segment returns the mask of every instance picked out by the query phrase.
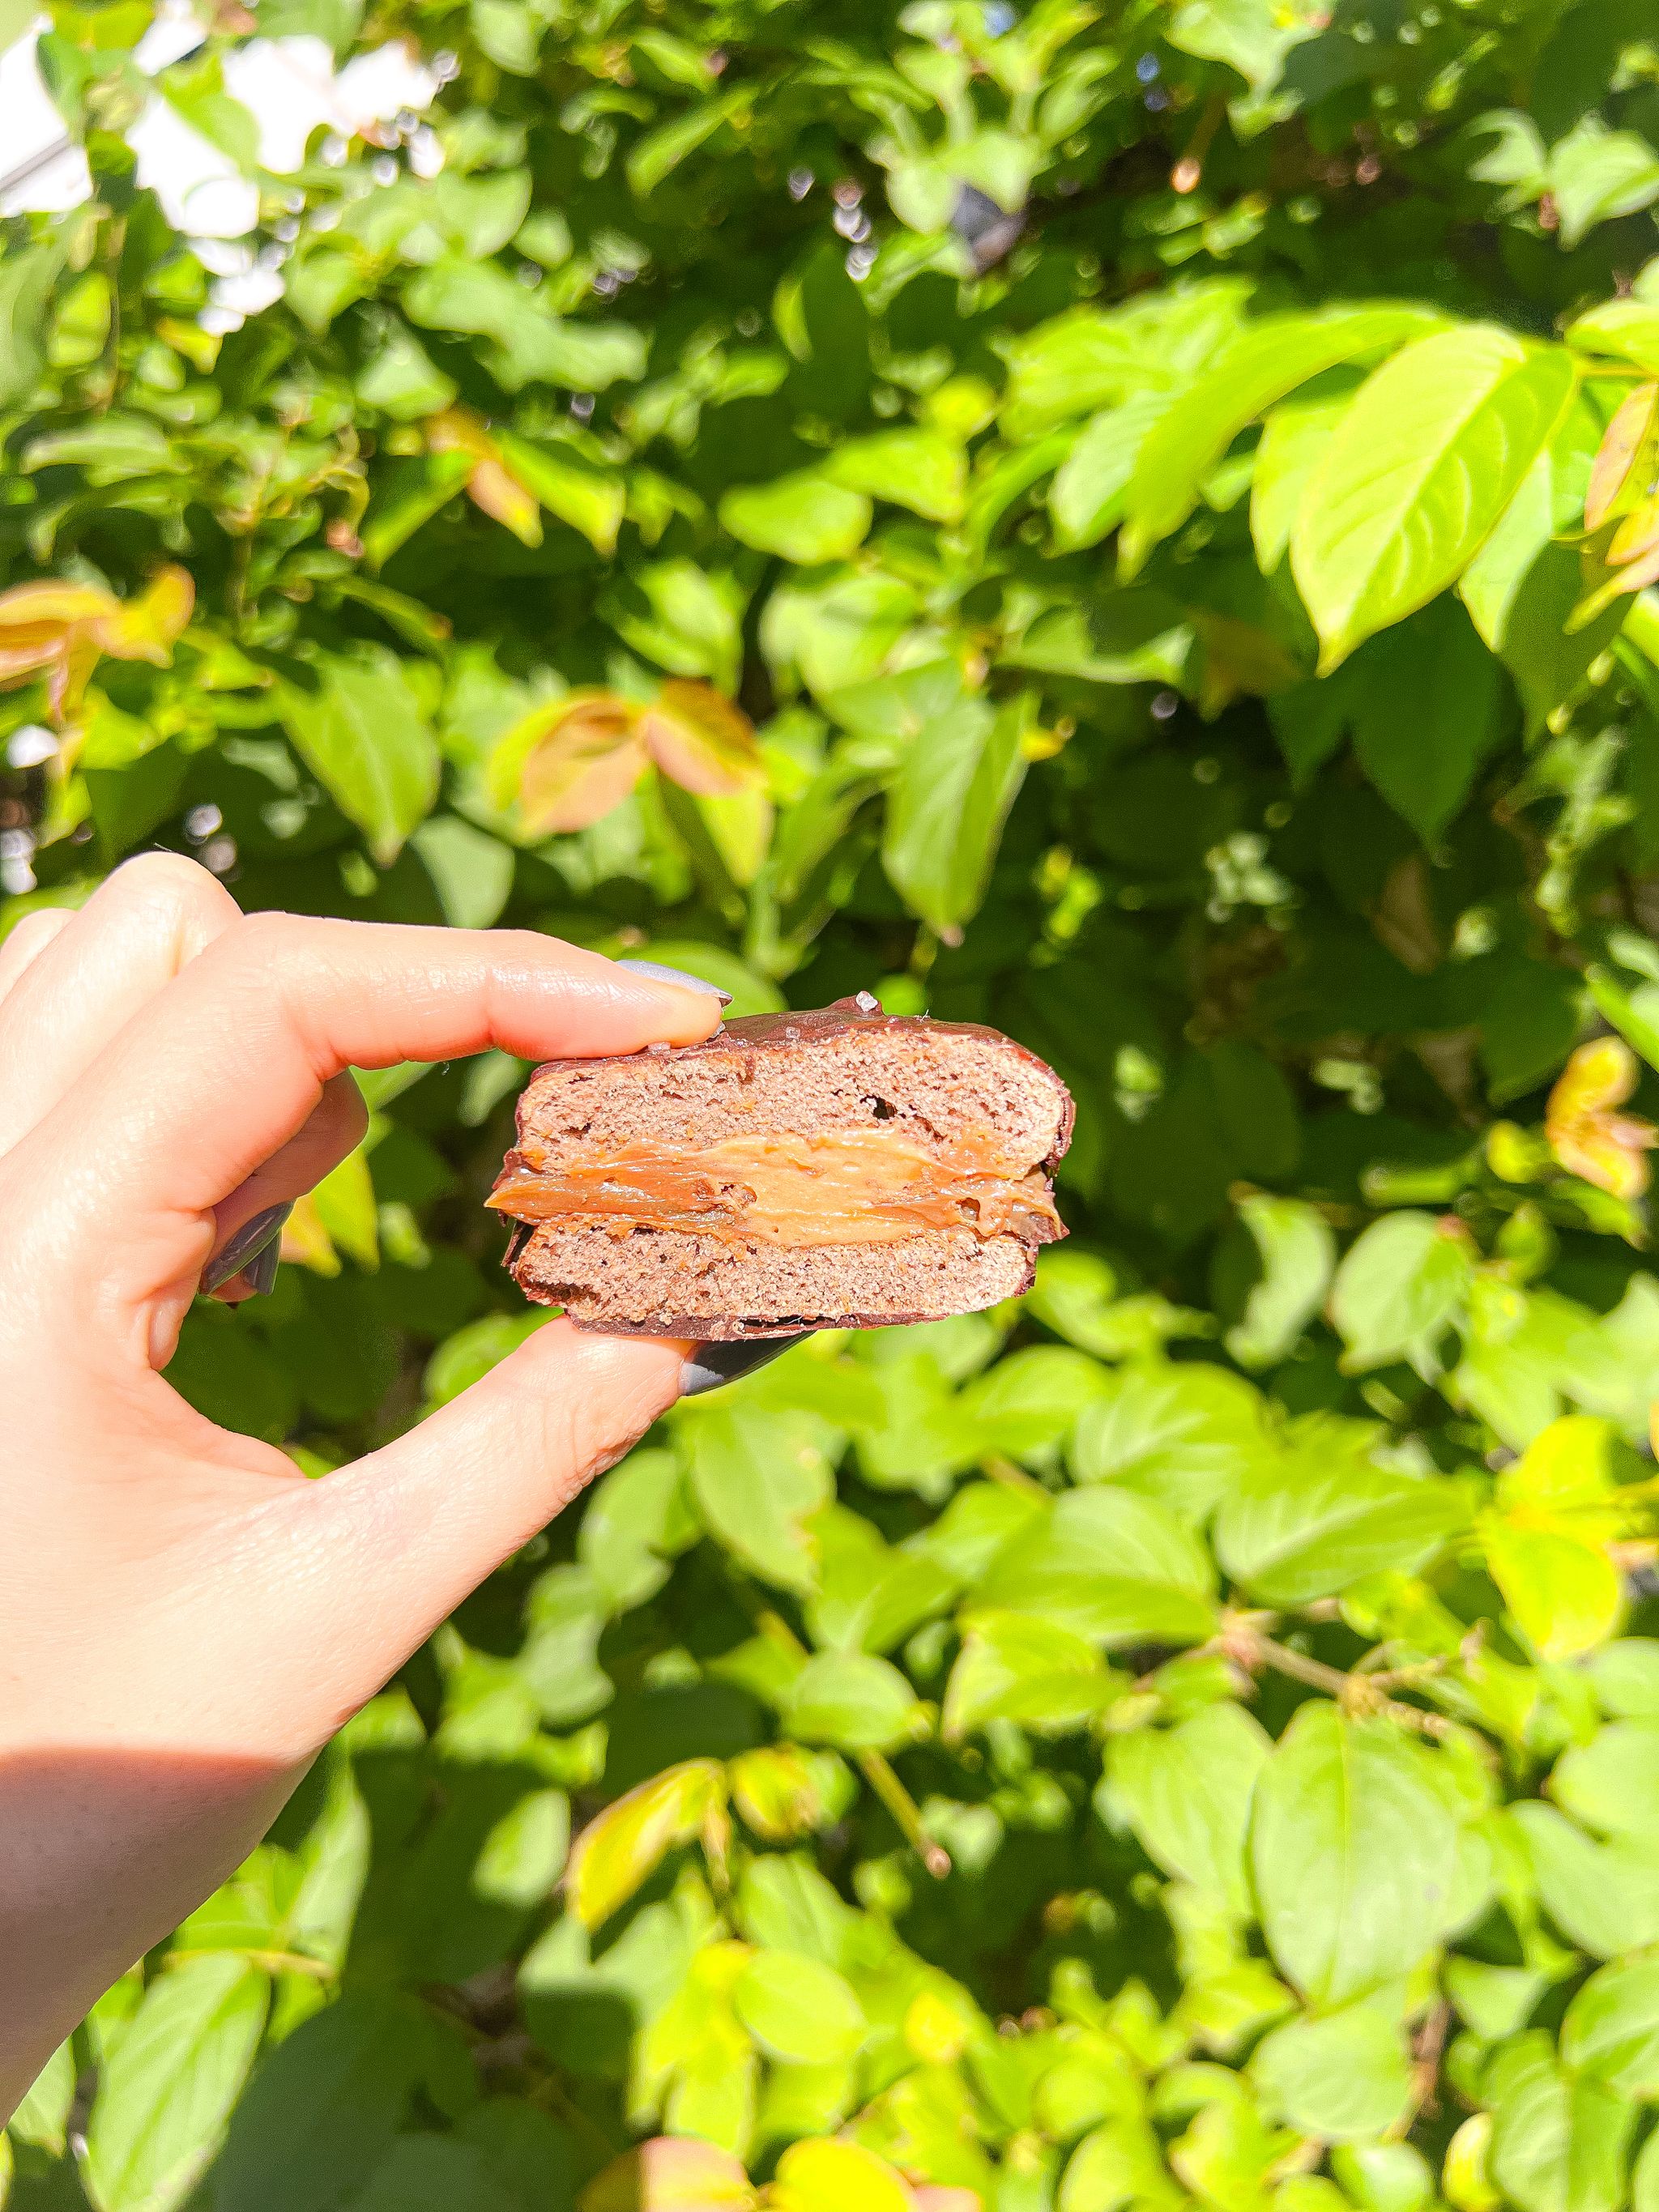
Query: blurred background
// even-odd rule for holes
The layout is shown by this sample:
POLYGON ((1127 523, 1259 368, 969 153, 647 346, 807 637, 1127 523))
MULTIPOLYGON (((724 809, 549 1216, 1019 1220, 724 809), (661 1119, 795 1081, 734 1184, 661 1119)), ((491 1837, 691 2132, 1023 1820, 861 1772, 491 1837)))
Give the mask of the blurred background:
MULTIPOLYGON (((1018 1305, 907 1332, 821 1334, 745 1385, 684 1409, 483 1589, 336 1744, 241 1875, 104 1999, 0 2139, 0 2196, 27 2212, 1166 2212, 1645 2211, 1659 2207, 1659 1590, 1649 1413, 1659 1370, 1646 1196, 1659 1047, 1659 27, 1649 0, 919 0, 902 9, 799 0, 291 0, 0 4, 0 932, 156 845, 194 855, 250 908, 544 932, 692 969, 751 1012, 875 990, 889 1011, 994 1022, 1054 1062, 1079 1107, 1059 1191, 1071 1231, 1018 1305)), ((197 1406, 326 1473, 453 1397, 533 1329, 483 1209, 525 1066, 500 1055, 368 1075, 368 1139, 294 1216, 274 1297, 192 1315, 170 1376, 197 1406)))

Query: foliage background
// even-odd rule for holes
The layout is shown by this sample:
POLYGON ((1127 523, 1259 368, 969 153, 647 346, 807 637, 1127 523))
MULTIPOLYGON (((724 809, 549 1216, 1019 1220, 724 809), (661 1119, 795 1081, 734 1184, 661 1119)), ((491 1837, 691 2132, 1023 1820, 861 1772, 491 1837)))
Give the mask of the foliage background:
MULTIPOLYGON (((1018 2212, 1659 2207, 1659 1655, 1649 1403, 1659 1390, 1659 1307, 1642 1196, 1659 1047, 1659 563, 1647 378, 1659 372, 1659 42, 1644 0, 1133 0, 1132 4, 766 0, 265 0, 258 35, 442 55, 437 103, 270 173, 227 67, 256 27, 236 6, 159 82, 171 109, 254 184, 264 312, 225 308, 225 240, 191 241, 134 173, 144 0, 56 8, 38 66, 90 161, 91 197, 52 216, 11 199, 0 260, 0 581, 66 588, 0 603, 3 927, 153 843, 198 853, 249 906, 540 929, 696 968, 753 1009, 876 987, 893 1010, 994 1020, 1053 1059, 1080 1103, 1061 1192, 1074 1231, 1021 1308, 888 1336, 818 1338, 744 1387, 684 1409, 480 1593, 335 1745, 245 1872, 112 1991, 48 2069, 0 2148, 15 2207, 239 2212, 551 2212, 627 2204, 1018 2212)), ((298 1216, 275 1297, 191 1318, 173 1375, 193 1401, 325 1470, 457 1393, 529 1329, 481 1207, 521 1069, 502 1058, 374 1078, 369 1141, 298 1216)))

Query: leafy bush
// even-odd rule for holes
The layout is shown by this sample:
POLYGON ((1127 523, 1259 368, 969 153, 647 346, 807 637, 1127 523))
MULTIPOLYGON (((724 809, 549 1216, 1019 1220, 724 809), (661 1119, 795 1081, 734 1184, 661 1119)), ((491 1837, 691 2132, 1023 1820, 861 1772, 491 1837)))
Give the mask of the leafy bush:
MULTIPOLYGON (((206 44, 164 65, 141 4, 65 5, 30 56, 91 164, 9 187, 0 297, 5 920, 84 896, 121 854, 155 841, 200 853, 248 904, 483 927, 504 919, 696 969, 751 1010, 875 987, 893 1010, 993 1019, 1051 1057, 1080 1102, 1061 1191, 1074 1231, 1022 1307, 885 1336, 823 1335, 737 1390, 685 1407, 478 1594, 334 1746, 249 1866, 100 2003, 11 2125, 13 2204, 131 2212, 559 2212, 570 2205, 839 2210, 1595 2211, 1659 2202, 1659 1672, 1649 1403, 1659 1391, 1659 1307, 1643 1203, 1659 1043, 1659 55, 1644 0, 1204 0, 821 7, 743 0, 436 0, 361 21, 354 0, 266 0, 258 27, 313 83, 309 154, 260 105, 280 61, 228 4, 206 44), (330 65, 407 33, 433 60, 389 117, 330 65)), ((369 1139, 296 1218, 277 1295, 243 1317, 199 1310, 172 1373, 196 1404, 325 1470, 459 1392, 534 1327, 501 1276, 483 1193, 522 1068, 499 1056, 373 1079, 369 1139)))

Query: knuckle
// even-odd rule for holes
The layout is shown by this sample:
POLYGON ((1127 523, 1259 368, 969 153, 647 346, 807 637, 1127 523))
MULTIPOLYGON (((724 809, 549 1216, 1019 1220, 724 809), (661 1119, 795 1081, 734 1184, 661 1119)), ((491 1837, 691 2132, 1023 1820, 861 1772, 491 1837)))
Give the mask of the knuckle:
POLYGON ((118 890, 123 896, 169 908, 210 902, 217 908, 229 896, 209 870, 190 857, 165 850, 138 854, 121 863, 112 872, 106 887, 118 890))
POLYGON ((27 914, 16 922, 0 945, 0 953, 9 953, 15 960, 27 955, 58 934, 70 918, 69 910, 61 908, 44 908, 27 914))
POLYGON ((228 951, 240 959, 251 963, 269 962, 286 966, 291 959, 299 933, 295 917, 284 912, 266 910, 243 915, 228 934, 228 951))

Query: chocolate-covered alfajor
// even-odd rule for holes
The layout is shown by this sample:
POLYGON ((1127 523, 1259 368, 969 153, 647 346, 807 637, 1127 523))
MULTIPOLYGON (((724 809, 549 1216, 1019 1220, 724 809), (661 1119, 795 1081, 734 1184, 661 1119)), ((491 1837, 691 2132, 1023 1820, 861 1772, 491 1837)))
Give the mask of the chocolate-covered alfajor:
POLYGON ((1030 1287, 1037 1247, 1064 1235, 1048 1179, 1072 1133, 1073 1102, 1055 1073, 1010 1038, 985 1026, 884 1015, 870 994, 821 1010, 734 1019, 703 1042, 610 1059, 554 1061, 534 1071, 518 1106, 518 1137, 488 1203, 519 1223, 507 1262, 526 1294, 592 1329, 714 1340, 772 1336, 816 1327, 876 1326, 981 1310, 1030 1287))

